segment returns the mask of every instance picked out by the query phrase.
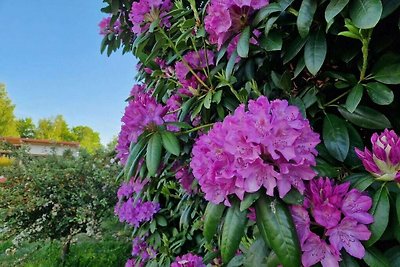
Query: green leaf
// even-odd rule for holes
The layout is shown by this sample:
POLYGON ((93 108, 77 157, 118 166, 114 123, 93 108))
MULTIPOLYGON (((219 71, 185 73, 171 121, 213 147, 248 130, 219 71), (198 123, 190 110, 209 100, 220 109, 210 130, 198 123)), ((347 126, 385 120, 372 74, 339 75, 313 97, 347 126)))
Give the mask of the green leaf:
POLYGON ((265 7, 264 7, 258 11, 253 21, 253 25, 257 25, 262 21, 267 18, 272 14, 274 13, 281 12, 282 10, 281 6, 277 3, 270 3, 270 4, 265 7))
POLYGON ((162 140, 160 134, 158 133, 154 133, 151 137, 148 143, 147 147, 146 160, 146 164, 148 171, 149 176, 154 176, 157 172, 161 159, 162 144, 162 140))
POLYGON ((271 251, 269 255, 268 256, 266 263, 266 267, 276 267, 281 266, 280 262, 278 257, 274 251, 271 251))
POLYGON ((221 252, 222 262, 226 264, 234 257, 244 234, 245 228, 248 220, 246 211, 240 212, 239 201, 231 201, 233 202, 231 207, 229 207, 225 218, 222 232, 221 245, 221 252))
POLYGON ((321 29, 316 32, 312 33, 305 46, 304 54, 305 64, 310 73, 315 76, 322 66, 326 56, 327 50, 327 46, 324 32, 321 29))
POLYGON ((297 38, 292 41, 286 43, 290 44, 289 45, 289 47, 285 47, 284 50, 283 60, 284 64, 285 64, 292 60, 301 50, 304 46, 307 40, 307 38, 301 38, 299 35, 297 38))
POLYGON ((355 188, 361 191, 365 191, 375 180, 373 176, 368 173, 356 173, 349 176, 344 179, 345 182, 350 182, 352 188, 355 188))
POLYGON ((388 105, 392 103, 394 99, 394 95, 391 89, 389 88, 385 85, 381 83, 377 82, 372 82, 365 85, 366 88, 369 96, 373 102, 379 105, 388 105))
POLYGON ((335 17, 345 8, 349 1, 350 0, 331 0, 328 5, 325 11, 325 18, 326 22, 328 22, 332 21, 334 17, 335 17))
POLYGON ((286 267, 296 267, 300 266, 300 245, 291 215, 286 206, 279 200, 264 195, 258 199, 256 203, 256 209, 257 225, 262 236, 267 245, 268 242, 271 248, 277 255, 282 265, 286 267))
POLYGON ((396 0, 382 0, 383 10, 381 18, 382 19, 386 17, 392 13, 397 9, 400 7, 400 1, 396 0))
POLYGON ((373 78, 378 81, 387 84, 400 84, 400 62, 395 62, 397 63, 388 64, 384 65, 378 69, 374 68, 373 73, 373 78))
POLYGON ((314 168, 318 175, 322 177, 332 177, 330 178, 338 177, 339 173, 338 167, 333 166, 329 163, 324 160, 320 159, 322 158, 317 158, 316 160, 317 164, 314 168))
POLYGON ((353 113, 357 107, 361 100, 363 95, 363 86, 360 84, 358 84, 354 86, 347 97, 345 105, 346 109, 351 113, 353 113))
POLYGON ((339 36, 343 36, 354 39, 360 40, 360 36, 349 31, 345 31, 338 33, 339 36))
POLYGON ((340 263, 340 267, 359 267, 359 265, 355 259, 347 253, 345 252, 341 252, 342 256, 342 261, 340 263))
POLYGON ((371 108, 365 106, 359 105, 353 113, 348 112, 345 108, 339 107, 338 109, 342 116, 357 126, 362 127, 368 129, 380 129, 391 128, 391 124, 387 117, 381 113, 371 108))
POLYGON ((179 141, 175 134, 172 133, 168 131, 163 131, 162 133, 161 131, 162 142, 165 149, 172 154, 176 156, 179 156, 180 152, 180 146, 179 141))
POLYGON ((398 193, 396 197, 396 210, 398 222, 400 223, 400 193, 398 193))
POLYGON ((263 266, 265 258, 267 255, 268 249, 265 245, 265 243, 261 237, 258 237, 252 244, 245 255, 245 259, 242 266, 246 267, 263 266))
POLYGON ((125 180, 130 180, 134 173, 139 160, 142 155, 144 151, 145 145, 147 141, 147 139, 142 137, 139 137, 139 139, 136 144, 131 144, 131 147, 130 151, 129 156, 124 167, 125 180))
POLYGON ((254 192, 256 193, 247 193, 243 200, 240 204, 240 211, 242 211, 246 210, 260 197, 260 193, 258 192, 254 192))
POLYGON ((381 17, 383 7, 380 0, 353 0, 350 5, 349 11, 351 20, 355 26, 361 29, 367 29, 375 27, 379 21, 381 17))
POLYGON ((276 31, 271 31, 269 34, 264 47, 263 48, 267 51, 278 51, 282 49, 282 44, 283 42, 281 33, 280 33, 276 31))
POLYGON ((339 161, 343 162, 345 160, 349 150, 350 141, 349 138, 348 131, 343 120, 334 115, 328 113, 324 119, 323 126, 323 137, 324 143, 330 155, 339 161))
POLYGON ((203 233, 206 241, 209 243, 211 242, 216 232, 222 216, 225 209, 225 207, 222 203, 217 205, 210 202, 209 202, 206 208, 204 216, 204 226, 203 233))
POLYGON ((212 97, 213 94, 211 90, 206 94, 206 95, 204 99, 204 106, 206 109, 210 109, 211 105, 212 97))
POLYGON ((237 254, 239 255, 235 255, 229 262, 226 266, 227 267, 236 267, 243 266, 244 256, 243 254, 237 254))
POLYGON ((302 205, 304 200, 304 196, 298 190, 294 188, 292 188, 283 198, 282 200, 287 204, 292 205, 302 205))
POLYGON ((365 255, 363 259, 367 264, 368 266, 373 267, 391 267, 390 263, 389 262, 385 256, 378 250, 375 248, 367 248, 366 251, 365 255))
POLYGON ((235 50, 230 57, 227 64, 226 71, 226 80, 229 81, 231 76, 232 75, 235 64, 236 59, 238 56, 237 50, 235 50))
POLYGON ((369 240, 365 242, 365 246, 369 247, 379 240, 383 234, 387 227, 389 219, 389 215, 390 205, 388 194, 386 187, 382 186, 374 195, 373 200, 373 206, 370 211, 371 215, 373 215, 375 219, 373 223, 369 227, 371 232, 371 236, 369 240))
POLYGON ((237 47, 237 52, 239 56, 243 58, 247 58, 248 57, 250 38, 250 26, 247 26, 243 31, 239 39, 237 47))
POLYGON ((315 12, 317 8, 317 1, 315 0, 303 0, 301 5, 297 19, 297 26, 299 33, 302 38, 304 38, 308 35, 309 31, 310 28, 313 21, 313 17, 315 12))
POLYGON ((395 246, 385 251, 384 256, 389 260, 390 264, 390 266, 400 266, 400 246, 395 246))

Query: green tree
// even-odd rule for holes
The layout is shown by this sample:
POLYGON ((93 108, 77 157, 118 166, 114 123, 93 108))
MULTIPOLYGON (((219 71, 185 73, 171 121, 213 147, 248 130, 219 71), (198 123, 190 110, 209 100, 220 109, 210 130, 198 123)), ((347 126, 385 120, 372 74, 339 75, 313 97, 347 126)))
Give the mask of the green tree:
POLYGON ((89 153, 94 153, 97 149, 101 148, 100 138, 99 134, 89 127, 87 126, 77 126, 72 128, 72 135, 74 136, 74 140, 79 142, 82 148, 86 149, 89 153))
POLYGON ((46 119, 40 119, 38 124, 36 137, 39 138, 44 139, 48 139, 56 141, 74 141, 75 139, 74 135, 71 132, 68 126, 68 125, 62 115, 58 115, 54 118, 46 119))
POLYGON ((15 115, 14 114, 15 105, 13 105, 11 99, 8 97, 6 89, 5 90, 5 85, 0 83, 0 136, 19 136, 18 134, 15 115))
POLYGON ((34 123, 33 122, 32 118, 28 117, 29 118, 19 119, 17 120, 16 124, 17 130, 21 138, 35 138, 36 134, 36 127, 34 123))

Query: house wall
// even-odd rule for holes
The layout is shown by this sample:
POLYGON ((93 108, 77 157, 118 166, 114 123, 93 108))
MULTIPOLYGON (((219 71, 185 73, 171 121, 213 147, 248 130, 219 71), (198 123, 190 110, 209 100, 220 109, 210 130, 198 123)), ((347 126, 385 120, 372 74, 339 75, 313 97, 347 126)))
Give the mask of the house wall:
POLYGON ((78 157, 78 149, 77 147, 63 146, 53 146, 37 144, 25 144, 29 149, 29 153, 33 155, 49 155, 53 153, 57 155, 63 155, 64 151, 71 150, 74 155, 78 157))

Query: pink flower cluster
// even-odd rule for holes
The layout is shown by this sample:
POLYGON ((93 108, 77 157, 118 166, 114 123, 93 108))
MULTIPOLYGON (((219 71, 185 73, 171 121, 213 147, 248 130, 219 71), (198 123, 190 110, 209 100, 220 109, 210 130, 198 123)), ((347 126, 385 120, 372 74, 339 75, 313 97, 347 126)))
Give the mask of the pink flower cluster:
POLYGON ((133 239, 132 246, 132 254, 135 258, 128 259, 125 265, 125 267, 141 267, 145 266, 145 262, 156 257, 156 252, 153 247, 148 246, 147 241, 146 243, 145 236, 141 238, 137 237, 133 239))
POLYGON ((141 223, 149 221, 153 219, 154 214, 160 210, 160 206, 159 203, 151 202, 145 202, 140 198, 135 199, 134 196, 142 190, 147 181, 141 182, 132 180, 128 183, 123 183, 119 189, 117 194, 119 201, 116 205, 114 211, 119 218, 120 222, 126 222, 135 227, 139 227, 141 223))
POLYGON ((311 181, 305 193, 305 200, 303 206, 292 206, 291 211, 300 241, 302 252, 303 250, 302 263, 304 267, 308 267, 320 262, 323 267, 338 267, 342 248, 343 248, 352 256, 361 259, 365 254, 365 249, 359 240, 368 240, 371 234, 366 224, 371 224, 374 219, 368 212, 372 205, 372 201, 370 197, 363 194, 356 189, 349 190, 349 183, 345 183, 340 185, 336 185, 329 179, 320 178, 311 181))
POLYGON ((312 130, 308 121, 304 119, 297 107, 289 105, 286 100, 277 100, 270 102, 266 97, 262 96, 255 100, 249 101, 247 112, 244 105, 239 106, 232 115, 227 116, 224 121, 215 123, 212 130, 200 137, 196 142, 192 151, 193 157, 190 165, 193 170, 194 177, 198 180, 206 199, 216 204, 225 201, 225 205, 229 205, 228 195, 236 194, 242 200, 245 192, 252 193, 264 187, 268 195, 273 196, 276 186, 282 199, 293 186, 303 193, 305 188, 303 181, 311 179, 316 175, 312 168, 315 164, 315 157, 317 153, 315 146, 320 142, 319 135, 312 130))
POLYGON ((209 35, 210 43, 216 44, 219 51, 223 44, 232 38, 236 38, 246 26, 250 24, 254 11, 263 8, 269 4, 269 0, 211 0, 211 4, 207 7, 207 13, 205 19, 205 28, 209 35))
POLYGON ((136 34, 140 34, 148 30, 151 24, 159 19, 159 26, 169 28, 171 25, 169 21, 170 17, 168 14, 172 7, 172 4, 170 0, 140 0, 137 2, 133 2, 132 7, 129 14, 129 19, 133 24, 132 28, 132 32, 136 34))
POLYGON ((372 148, 372 152, 366 148, 362 151, 356 148, 355 150, 357 155, 361 159, 366 170, 368 171, 380 181, 391 181, 395 180, 396 182, 400 183, 400 139, 398 135, 392 130, 385 129, 384 132, 379 135, 376 133, 373 134, 371 138, 372 148))
POLYGON ((193 188, 194 177, 192 173, 190 172, 188 167, 186 165, 185 167, 181 166, 177 166, 176 168, 177 170, 175 174, 175 178, 179 181, 183 189, 189 194, 197 193, 197 189, 195 188, 193 188))
POLYGON ((110 25, 111 21, 111 17, 106 17, 108 18, 103 18, 98 25, 100 29, 100 35, 104 35, 103 36, 113 33, 117 35, 121 32, 121 24, 118 18, 112 26, 110 25))
POLYGON ((176 257, 175 261, 171 264, 171 267, 203 267, 207 266, 203 263, 203 258, 199 256, 190 253, 184 255, 176 257))
POLYGON ((199 83, 198 79, 191 73, 189 67, 194 71, 198 77, 204 81, 206 77, 205 76, 203 70, 209 66, 213 66, 215 61, 214 57, 214 53, 210 50, 201 49, 198 51, 193 51, 189 52, 183 56, 183 60, 176 63, 175 68, 176 75, 180 83, 182 84, 183 88, 188 89, 192 88, 196 89, 199 83))
POLYGON ((146 130, 152 130, 158 125, 164 124, 163 116, 167 113, 167 108, 157 102, 149 93, 144 91, 145 86, 139 85, 135 85, 132 90, 131 94, 132 98, 125 109, 125 113, 121 120, 123 124, 122 124, 116 149, 118 152, 117 156, 124 165, 129 155, 129 147, 131 142, 135 143, 140 135, 146 130))

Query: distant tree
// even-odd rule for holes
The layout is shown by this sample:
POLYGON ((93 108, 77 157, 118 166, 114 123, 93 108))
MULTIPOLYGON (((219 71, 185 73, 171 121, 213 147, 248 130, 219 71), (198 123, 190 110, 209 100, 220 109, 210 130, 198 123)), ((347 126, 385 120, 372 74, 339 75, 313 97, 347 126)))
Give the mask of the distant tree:
POLYGON ((28 117, 29 118, 19 119, 18 119, 16 123, 18 134, 19 132, 20 137, 25 138, 35 138, 36 134, 36 127, 34 123, 33 122, 32 118, 28 117))
POLYGON ((40 119, 38 125, 37 130, 36 137, 42 139, 48 139, 56 141, 74 141, 75 139, 74 135, 72 133, 69 129, 68 125, 62 115, 58 115, 53 119, 40 119))
POLYGON ((94 130, 87 126, 77 126, 72 128, 72 135, 74 136, 74 140, 79 142, 82 148, 84 148, 90 153, 94 153, 97 149, 101 148, 100 138, 99 133, 95 132, 94 130))
POLYGON ((16 123, 16 119, 14 113, 15 105, 13 105, 11 99, 8 97, 6 89, 5 90, 5 85, 0 83, 0 136, 19 136, 17 129, 16 123))

